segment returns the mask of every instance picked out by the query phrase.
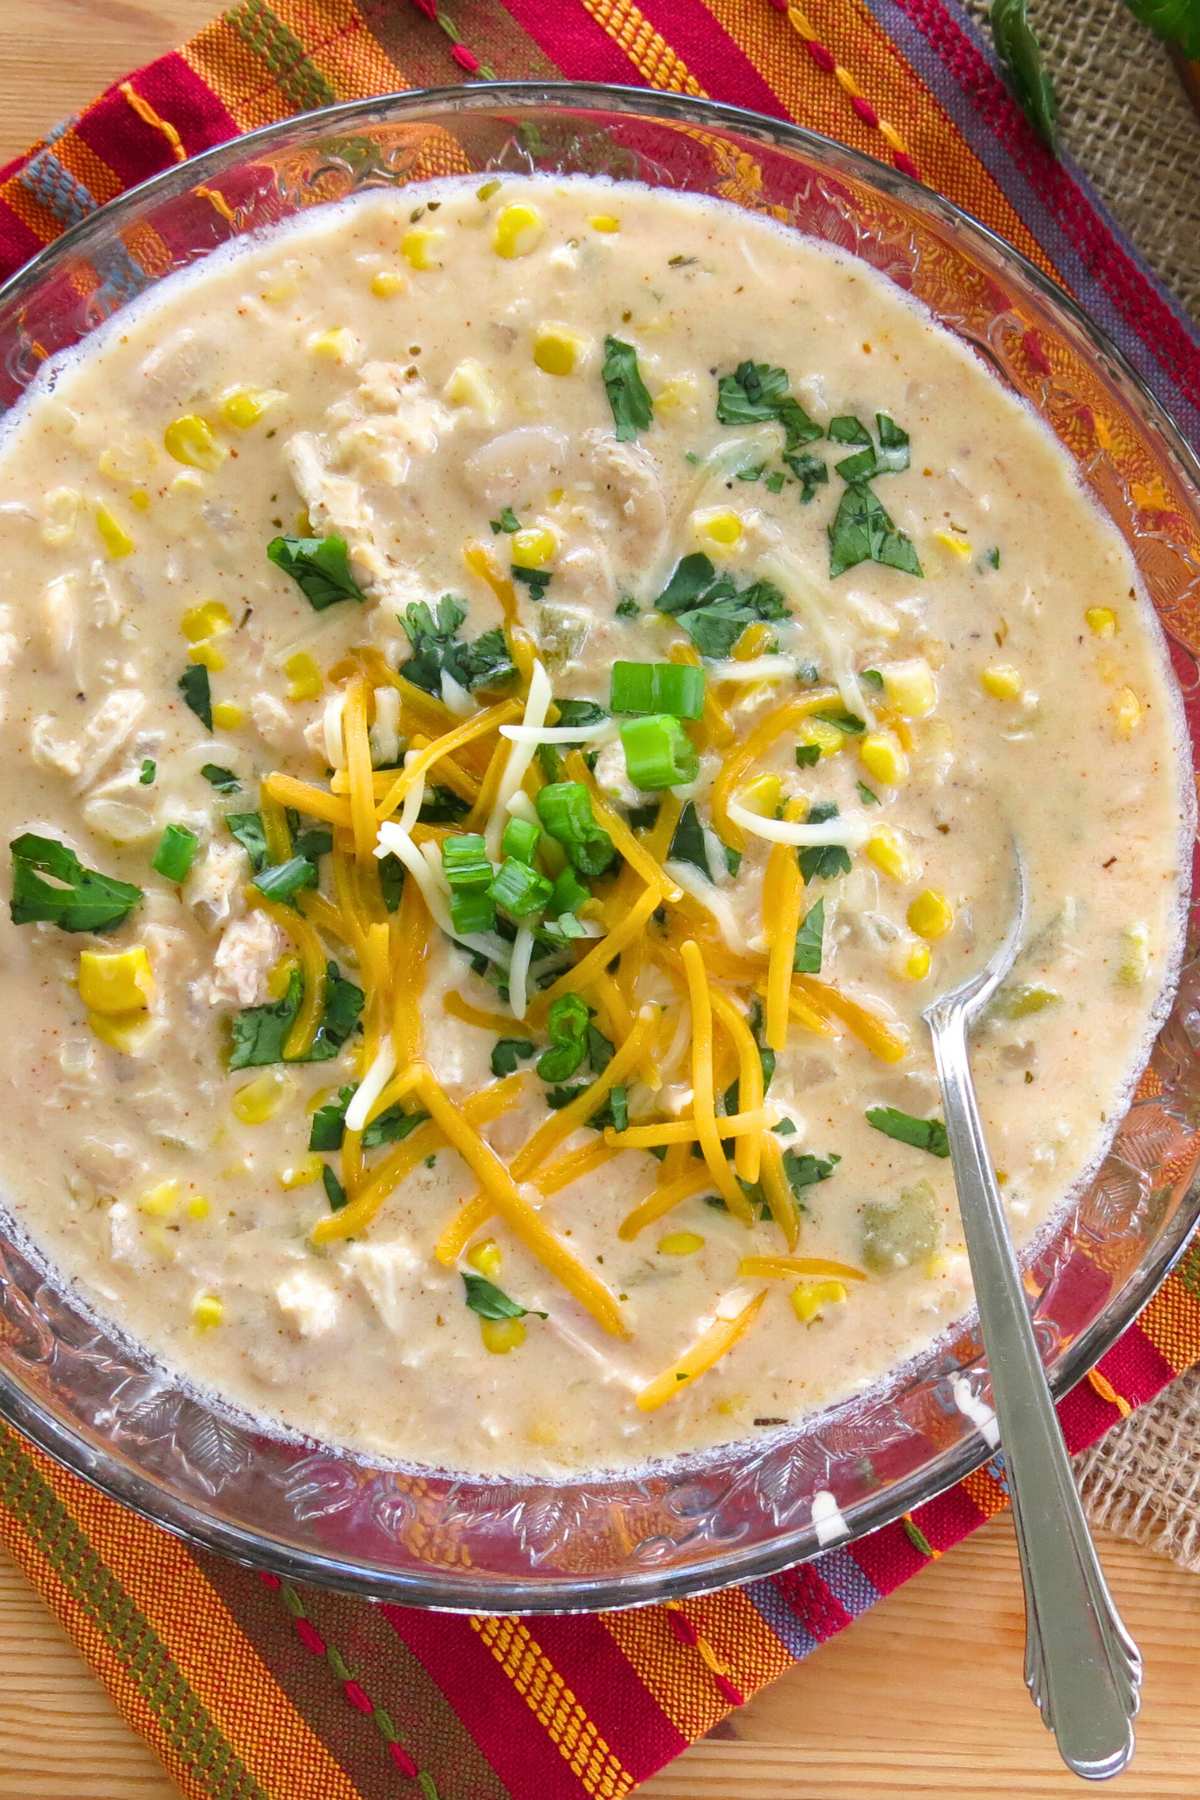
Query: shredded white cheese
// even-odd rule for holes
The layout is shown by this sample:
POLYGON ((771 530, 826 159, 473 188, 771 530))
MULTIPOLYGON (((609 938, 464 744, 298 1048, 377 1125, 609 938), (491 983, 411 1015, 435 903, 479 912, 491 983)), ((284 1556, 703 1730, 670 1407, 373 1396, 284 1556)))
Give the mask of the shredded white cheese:
MULTIPOLYGON (((509 753, 498 788, 496 802, 484 832, 487 854, 493 861, 497 860, 503 828, 509 814, 510 803, 521 788, 524 777, 532 761, 536 746, 536 741, 528 743, 514 743, 509 753)), ((552 695, 550 679, 540 660, 534 660, 522 723, 524 727, 539 730, 544 726, 552 695)))
POLYGON ((836 617, 796 557, 785 549, 779 547, 761 560, 762 574, 774 583, 796 607, 802 618, 823 646, 833 680, 848 711, 863 719, 868 728, 874 727, 875 716, 862 688, 853 664, 849 624, 843 611, 836 617))
POLYGON ((372 1108, 395 1071, 397 1061, 391 1033, 384 1035, 375 1057, 347 1106, 345 1116, 345 1128, 354 1132, 361 1132, 368 1122, 372 1108))
POLYGON ((527 980, 534 940, 532 928, 520 926, 514 938, 508 981, 510 1009, 517 1020, 524 1020, 527 1009, 527 980))
MULTIPOLYGON (((426 776, 423 772, 414 782, 408 791, 402 804, 399 820, 400 827, 407 833, 411 832, 418 819, 424 801, 426 782, 426 776)), ((419 751, 408 751, 404 759, 405 769, 421 755, 419 751)))
MULTIPOLYGON (((445 934, 474 952, 484 955, 504 967, 508 966, 510 955, 509 947, 498 935, 490 933, 461 933, 455 930, 451 920, 445 890, 440 879, 440 871, 436 872, 408 833, 394 821, 386 821, 380 825, 375 855, 380 858, 390 853, 395 854, 420 888, 432 918, 445 934)), ((436 856, 439 852, 436 846, 431 846, 436 856)))
POLYGON ((733 798, 728 804, 728 816, 746 832, 770 842, 805 847, 839 845, 852 849, 860 848, 870 835, 872 827, 864 818, 840 814, 817 823, 781 820, 765 817, 752 811, 733 798))
POLYGON ((708 881, 690 864, 669 860, 664 865, 666 872, 679 887, 708 911, 715 921, 727 946, 738 955, 751 955, 751 948, 737 922, 733 907, 727 895, 708 881))
POLYGON ((441 673, 441 698, 446 707, 458 717, 468 717, 478 710, 476 704, 468 691, 444 669, 441 673))
POLYGON ((345 691, 339 691, 326 700, 322 716, 322 726, 326 761, 332 768, 340 769, 346 766, 342 725, 342 718, 345 702, 345 691))
POLYGON ((560 744, 601 743, 616 738, 618 727, 614 720, 606 719, 592 724, 569 727, 535 727, 524 724, 500 726, 500 735, 514 743, 523 745, 560 744))
POLYGON ((705 666, 709 681, 751 683, 789 679, 794 677, 799 669, 807 666, 801 659, 783 654, 770 654, 743 661, 731 658, 712 661, 705 666))
POLYGON ((369 733, 373 764, 377 767, 385 767, 395 763, 399 755, 399 729, 402 697, 397 689, 389 685, 377 687, 373 690, 375 717, 369 733))

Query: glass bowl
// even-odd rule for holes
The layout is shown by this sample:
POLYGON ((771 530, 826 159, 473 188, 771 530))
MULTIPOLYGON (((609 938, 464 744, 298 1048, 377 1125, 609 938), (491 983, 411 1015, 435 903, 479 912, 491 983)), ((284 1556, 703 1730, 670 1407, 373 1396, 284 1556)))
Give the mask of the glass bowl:
MULTIPOLYGON (((958 1378, 983 1395, 988 1381, 976 1334, 967 1325, 867 1395, 770 1437, 638 1473, 546 1484, 387 1469, 318 1443, 297 1444, 201 1400, 144 1351, 89 1315, 0 1214, 0 1412, 41 1446, 107 1493, 200 1545, 304 1579, 420 1606, 490 1612, 597 1609, 662 1599, 766 1574, 818 1551, 813 1496, 830 1494, 853 1537, 890 1521, 978 1467, 989 1451, 953 1396, 958 1378)), ((840 246, 919 299, 1045 419, 1129 544, 1166 629, 1195 730, 1200 682, 1200 467, 1116 349, 1027 261, 939 196, 872 160, 789 125, 714 104, 614 88, 519 84, 457 88, 336 106, 260 130, 168 171, 73 227, 0 291, 0 407, 16 402, 47 357, 77 342, 144 288, 228 242, 314 205, 447 172, 539 171, 597 174, 719 196, 840 246)), ((1191 940, 1175 1001, 1134 1102, 1101 1169, 1030 1259, 1025 1281, 1053 1389, 1066 1391, 1131 1322, 1182 1249, 1198 1215, 1190 1177, 1200 1144, 1200 965, 1191 940)))

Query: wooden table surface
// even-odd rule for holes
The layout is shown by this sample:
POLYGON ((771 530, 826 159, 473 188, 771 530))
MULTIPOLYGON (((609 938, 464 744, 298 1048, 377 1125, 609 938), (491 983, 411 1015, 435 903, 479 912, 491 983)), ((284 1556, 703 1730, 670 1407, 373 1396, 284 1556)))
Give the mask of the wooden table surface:
MULTIPOLYGON (((646 1800, 907 1800, 919 1795, 958 1800, 1062 1800, 1080 1788, 1061 1768, 1021 1685, 1022 1612, 1011 1526, 999 1518, 762 1695, 645 1787, 646 1800)), ((178 1793, 147 1746, 129 1730, 21 1575, 0 1555, 0 1800, 169 1800, 178 1793)), ((185 38, 217 8, 215 0, 0 0, 0 163, 117 77, 185 38)), ((1200 1718, 1196 1678, 1200 1665, 1200 1581, 1135 1547, 1108 1540, 1101 1545, 1120 1606, 1147 1659, 1147 1676, 1137 1762, 1121 1786, 1125 1800, 1194 1800, 1200 1788, 1200 1718)))

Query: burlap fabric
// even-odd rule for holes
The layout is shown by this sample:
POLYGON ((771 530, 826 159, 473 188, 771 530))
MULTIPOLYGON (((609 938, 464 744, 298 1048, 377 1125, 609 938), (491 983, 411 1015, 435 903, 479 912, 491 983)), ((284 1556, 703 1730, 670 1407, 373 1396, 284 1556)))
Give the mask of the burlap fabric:
MULTIPOLYGON (((1167 48, 1136 20, 1121 0, 1030 0, 1029 15, 1044 48, 1059 94, 1063 147, 1089 178, 1131 241, 1192 319, 1200 318, 1200 124, 1167 48)), ((964 0, 976 20, 986 26, 991 0, 964 0)))

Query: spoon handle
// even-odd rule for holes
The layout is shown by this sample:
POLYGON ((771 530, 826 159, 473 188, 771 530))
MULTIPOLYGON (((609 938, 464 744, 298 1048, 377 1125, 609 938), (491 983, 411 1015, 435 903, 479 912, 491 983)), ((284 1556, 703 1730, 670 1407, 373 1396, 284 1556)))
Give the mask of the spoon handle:
POLYGON ((968 1059, 967 1019, 962 1008, 929 1018, 952 1161, 1010 1489, 1026 1605, 1026 1684, 1068 1767, 1083 1778, 1104 1779, 1120 1772, 1132 1756, 1142 1670, 1141 1658, 1118 1613, 1104 1579, 1082 1509, 1037 1346, 1006 1215, 987 1150, 968 1059))

